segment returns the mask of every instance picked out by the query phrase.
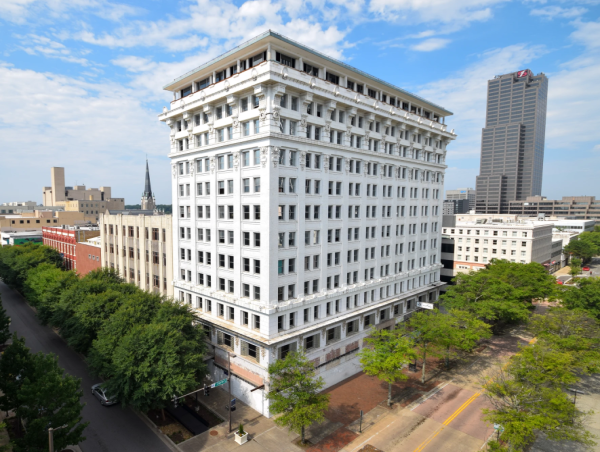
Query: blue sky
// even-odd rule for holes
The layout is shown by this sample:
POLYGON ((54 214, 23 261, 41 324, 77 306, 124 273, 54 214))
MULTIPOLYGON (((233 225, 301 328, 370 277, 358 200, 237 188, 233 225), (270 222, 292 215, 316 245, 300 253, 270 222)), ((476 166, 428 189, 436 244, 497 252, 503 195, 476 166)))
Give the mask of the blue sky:
POLYGON ((474 185, 479 168, 480 133, 484 123, 487 80, 495 75, 528 68, 535 73, 544 72, 550 78, 543 193, 551 199, 565 195, 600 195, 600 186, 597 182, 600 162, 600 0, 578 1, 531 0, 525 1, 481 0, 342 0, 305 2, 297 0, 191 1, 0 0, 0 202, 32 200, 41 202, 42 186, 50 184, 50 166, 65 166, 68 185, 111 186, 115 197, 125 197, 128 203, 138 203, 143 189, 144 157, 149 157, 153 187, 159 202, 170 203, 168 127, 157 121, 157 114, 171 97, 160 88, 170 80, 269 28, 422 96, 456 113, 445 122, 459 134, 448 150, 446 189, 474 185))

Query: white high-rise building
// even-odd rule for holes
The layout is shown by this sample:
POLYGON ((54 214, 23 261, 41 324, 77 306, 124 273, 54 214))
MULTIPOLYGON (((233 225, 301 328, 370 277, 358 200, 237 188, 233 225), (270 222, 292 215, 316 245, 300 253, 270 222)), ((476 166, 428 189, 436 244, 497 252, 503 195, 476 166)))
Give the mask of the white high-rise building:
POLYGON ((446 147, 455 135, 447 130, 444 118, 452 113, 424 99, 269 31, 189 72, 164 87, 175 94, 170 107, 159 116, 170 127, 173 194, 174 296, 194 306, 208 333, 215 354, 209 364, 214 380, 223 378, 228 352, 237 355, 231 359, 234 395, 268 416, 268 405, 264 400, 269 364, 294 349, 304 348, 329 387, 361 370, 356 356, 370 327, 390 328, 416 308, 416 302, 437 300, 440 284, 441 209, 446 147))

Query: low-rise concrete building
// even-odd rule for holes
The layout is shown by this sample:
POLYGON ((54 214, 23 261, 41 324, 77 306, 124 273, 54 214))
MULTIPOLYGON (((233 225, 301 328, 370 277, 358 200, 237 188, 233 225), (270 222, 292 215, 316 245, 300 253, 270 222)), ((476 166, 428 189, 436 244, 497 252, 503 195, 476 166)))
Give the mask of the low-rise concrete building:
POLYGON ((81 225, 89 225, 97 223, 95 217, 81 212, 49 211, 37 210, 32 212, 24 212, 20 214, 14 214, 0 215, 0 231, 4 231, 37 230, 41 232, 43 226, 57 226, 66 225, 70 226, 81 225))
POLYGON ((537 262, 545 266, 550 270, 553 252, 556 252, 556 244, 553 249, 553 223, 526 219, 521 219, 513 215, 464 214, 443 217, 441 258, 443 267, 441 271, 441 280, 448 283, 459 273, 465 273, 483 268, 494 259, 504 259, 511 262, 527 263, 537 262))
POLYGON ((74 211, 84 213, 87 215, 94 215, 97 222, 99 215, 110 210, 123 210, 125 205, 124 198, 112 198, 111 188, 103 186, 99 188, 88 188, 84 185, 69 186, 65 186, 65 170, 61 167, 53 167, 51 170, 51 186, 43 188, 43 201, 44 205, 53 206, 60 206, 64 207, 65 211, 74 211))
POLYGON ((4 231, 0 232, 0 246, 17 246, 28 243, 33 243, 42 244, 42 235, 41 231, 36 230, 32 230, 24 231, 20 230, 18 231, 4 231))
POLYGON ((531 196, 522 201, 510 201, 508 204, 509 214, 535 216, 539 214, 551 215, 563 217, 579 220, 591 220, 600 221, 600 200, 596 200, 595 196, 563 196, 561 200, 549 200, 543 196, 531 196))

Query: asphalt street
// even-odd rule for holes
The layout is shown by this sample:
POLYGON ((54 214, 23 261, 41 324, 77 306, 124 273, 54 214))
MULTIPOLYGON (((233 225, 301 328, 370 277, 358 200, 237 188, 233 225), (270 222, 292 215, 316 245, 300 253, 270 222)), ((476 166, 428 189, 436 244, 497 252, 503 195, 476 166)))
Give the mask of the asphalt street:
POLYGON ((83 419, 90 422, 83 434, 87 439, 79 445, 84 452, 169 452, 170 450, 152 430, 131 409, 124 409, 119 405, 108 407, 101 406, 91 393, 91 386, 100 381, 90 376, 88 369, 82 357, 69 348, 64 341, 49 328, 41 325, 33 311, 19 294, 0 281, 0 293, 2 297, 2 304, 11 318, 11 332, 16 331, 19 336, 25 337, 26 345, 34 352, 55 353, 59 358, 59 364, 68 373, 82 379, 83 399, 85 406, 82 411, 83 419))

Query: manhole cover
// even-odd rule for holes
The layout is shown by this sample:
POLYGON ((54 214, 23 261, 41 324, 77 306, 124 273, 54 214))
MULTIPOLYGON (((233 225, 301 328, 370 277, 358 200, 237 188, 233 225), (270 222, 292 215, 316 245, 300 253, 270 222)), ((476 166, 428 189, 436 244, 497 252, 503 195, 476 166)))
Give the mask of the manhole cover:
POLYGON ((210 435, 213 436, 217 436, 218 434, 219 433, 215 430, 211 430, 213 431, 210 431, 210 435))

